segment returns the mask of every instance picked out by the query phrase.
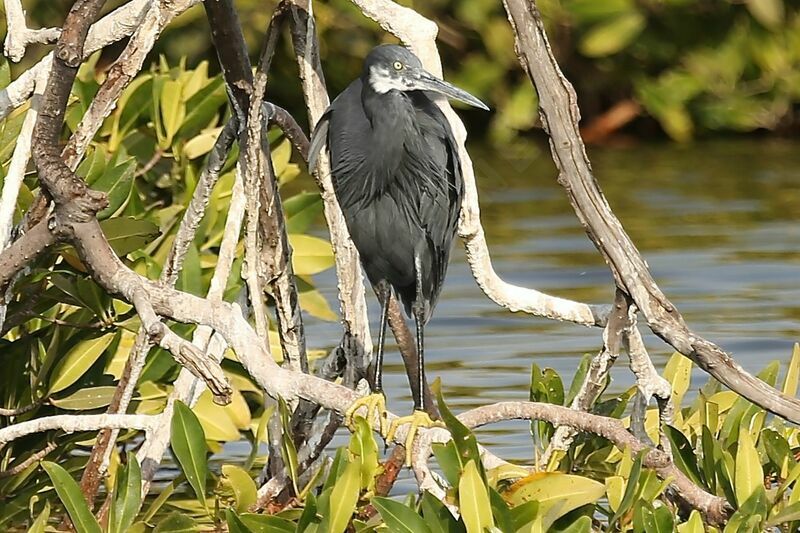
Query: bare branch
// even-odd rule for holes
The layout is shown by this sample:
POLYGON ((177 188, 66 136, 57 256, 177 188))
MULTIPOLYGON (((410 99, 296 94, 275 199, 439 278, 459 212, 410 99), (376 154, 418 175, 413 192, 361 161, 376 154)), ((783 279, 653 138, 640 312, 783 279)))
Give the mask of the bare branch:
POLYGON ((60 29, 56 28, 38 29, 31 29, 27 27, 25 16, 20 0, 4 0, 7 22, 7 33, 5 41, 5 55, 14 62, 19 62, 24 56, 28 45, 39 43, 51 43, 56 41, 60 34, 60 29))
POLYGON ((127 429, 133 429, 148 432, 153 430, 156 415, 119 415, 99 414, 101 415, 58 415, 39 418, 0 428, 0 445, 31 434, 54 430, 58 430, 68 433, 87 431, 96 431, 102 428, 127 429))

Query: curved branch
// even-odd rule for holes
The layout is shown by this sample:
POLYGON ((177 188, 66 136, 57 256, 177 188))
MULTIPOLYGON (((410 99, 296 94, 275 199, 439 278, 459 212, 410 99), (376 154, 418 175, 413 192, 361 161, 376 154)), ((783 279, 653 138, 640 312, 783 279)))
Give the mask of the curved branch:
POLYGON ((157 415, 144 415, 101 414, 97 415, 55 415, 18 423, 0 429, 0 445, 31 434, 52 430, 59 430, 69 433, 85 431, 96 431, 103 428, 116 429, 133 429, 148 432, 153 430, 157 415))
MULTIPOLYGON (((480 407, 458 415, 458 419, 470 429, 493 423, 509 420, 543 420, 559 426, 566 426, 606 438, 621 450, 628 448, 635 454, 645 450, 644 465, 655 470, 661 479, 670 479, 673 487, 681 498, 704 515, 709 522, 717 524, 723 523, 733 510, 726 500, 708 493, 695 484, 672 463, 669 456, 660 450, 647 446, 629 433, 620 420, 612 418, 576 411, 566 407, 534 402, 501 402, 494 404, 480 407)), ((423 438, 418 440, 413 453, 414 463, 422 463, 427 462, 433 442, 446 442, 449 438, 449 434, 441 430, 432 430, 425 433, 423 438)))

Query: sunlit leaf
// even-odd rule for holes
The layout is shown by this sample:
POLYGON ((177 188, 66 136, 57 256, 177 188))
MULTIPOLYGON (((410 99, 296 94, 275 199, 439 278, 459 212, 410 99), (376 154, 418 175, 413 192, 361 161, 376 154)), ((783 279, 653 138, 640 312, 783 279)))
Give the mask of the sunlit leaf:
POLYGON ((81 389, 74 393, 64 398, 51 398, 49 402, 56 407, 67 410, 77 410, 82 411, 96 409, 109 405, 113 397, 116 387, 112 386, 102 386, 81 389))
POLYGON ((153 531, 153 533, 193 533, 199 531, 197 524, 191 517, 179 512, 173 512, 159 522, 153 531))
POLYGON ((187 480, 200 501, 205 505, 205 486, 207 474, 206 446, 204 433, 201 424, 190 408, 180 401, 175 401, 171 426, 171 446, 174 454, 187 480))
POLYGON ((567 513, 579 507, 596 501, 605 494, 605 486, 597 481, 580 476, 555 472, 538 472, 515 483, 504 496, 506 500, 516 505, 531 501, 537 501, 539 506, 539 512, 542 517, 542 524, 545 530, 557 519, 567 513))
POLYGON ((48 475, 61 501, 64 505, 75 528, 82 533, 101 533, 101 528, 94 516, 89 509, 80 488, 77 483, 64 468, 55 463, 47 461, 43 461, 42 466, 48 475))
POLYGON ((744 0, 747 8, 756 20, 757 20, 763 25, 769 28, 775 28, 779 26, 783 23, 785 15, 784 0, 744 0))
POLYGON ((222 474, 227 478, 234 493, 236 504, 236 508, 239 513, 246 512, 253 503, 255 503, 257 496, 257 488, 250 474, 239 467, 231 464, 222 465, 222 474))
POLYGON ((598 24, 585 34, 578 46, 584 55, 591 57, 607 56, 618 52, 627 46, 636 38, 646 25, 646 21, 643 15, 635 11, 631 11, 598 24))
POLYGON ((331 502, 336 502, 330 510, 328 518, 328 533, 341 533, 345 531, 357 504, 360 492, 360 466, 358 462, 349 462, 343 473, 337 480, 331 492, 331 502))
POLYGON ((494 523, 488 491, 474 461, 469 461, 464 468, 458 486, 459 509, 467 529, 467 533, 482 533, 485 528, 492 528, 494 523))
POLYGON ((121 472, 117 472, 116 481, 111 505, 109 510, 108 525, 108 533, 126 533, 138 514, 142 501, 142 482, 140 466, 134 453, 128 452, 126 465, 121 472))
POLYGON ((50 394, 58 392, 70 386, 80 379, 95 362, 111 343, 115 336, 112 332, 101 336, 80 341, 63 356, 56 365, 50 377, 50 382, 49 390, 50 394))
POLYGON ((386 525, 392 533, 430 533, 431 529, 427 525, 425 520, 414 511, 405 505, 397 501, 388 498, 378 497, 371 498, 372 505, 377 509, 386 525))
POLYGON ((745 431, 741 431, 739 435, 738 447, 736 454, 736 461, 734 485, 737 503, 741 506, 760 488, 763 488, 764 475, 759 456, 749 432, 745 431))
POLYGON ((293 251, 292 258, 292 264, 296 275, 309 275, 316 274, 331 267, 334 263, 334 259, 332 249, 329 242, 320 238, 302 234, 289 234, 289 240, 293 251))

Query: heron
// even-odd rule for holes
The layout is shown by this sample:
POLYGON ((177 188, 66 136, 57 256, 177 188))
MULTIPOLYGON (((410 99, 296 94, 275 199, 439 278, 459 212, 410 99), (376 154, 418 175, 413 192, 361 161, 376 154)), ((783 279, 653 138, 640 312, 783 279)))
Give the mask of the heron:
POLYGON ((309 167, 313 168, 324 146, 329 150, 333 188, 351 238, 359 254, 362 266, 380 304, 380 322, 372 394, 358 400, 347 411, 345 421, 352 428, 353 414, 366 406, 368 421, 377 413, 380 418, 380 432, 389 442, 400 425, 411 424, 406 441, 408 455, 418 427, 433 425, 424 405, 424 329, 434 310, 444 282, 458 221, 463 192, 463 179, 457 144, 447 119, 434 100, 436 93, 488 111, 487 106, 474 96, 426 71, 418 57, 404 46, 383 44, 374 48, 365 59, 362 72, 330 105, 316 126, 311 141, 309 167), (406 313, 415 323, 418 362, 413 415, 395 419, 391 425, 386 424, 386 409, 382 386, 382 370, 389 301, 393 293, 402 302, 406 313))

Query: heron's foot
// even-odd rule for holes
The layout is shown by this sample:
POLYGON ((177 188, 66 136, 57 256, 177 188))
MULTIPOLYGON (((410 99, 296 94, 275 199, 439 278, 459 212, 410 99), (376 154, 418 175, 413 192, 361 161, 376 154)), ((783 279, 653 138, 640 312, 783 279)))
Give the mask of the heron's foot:
POLYGON ((365 418, 371 426, 377 414, 379 421, 380 427, 379 429, 381 436, 386 436, 389 429, 385 397, 382 392, 376 392, 362 397, 352 403, 345 413, 345 423, 351 431, 355 431, 354 418, 357 412, 361 409, 365 409, 365 418))
POLYGON ((433 421, 426 411, 415 410, 412 415, 397 418, 393 420, 389 428, 386 438, 387 442, 392 441, 397 429, 401 426, 409 424, 408 431, 406 435, 404 446, 406 451, 406 466, 411 466, 412 454, 412 448, 414 440, 420 427, 428 428, 435 427, 446 427, 441 421, 433 421))

